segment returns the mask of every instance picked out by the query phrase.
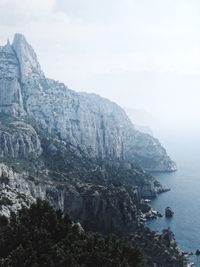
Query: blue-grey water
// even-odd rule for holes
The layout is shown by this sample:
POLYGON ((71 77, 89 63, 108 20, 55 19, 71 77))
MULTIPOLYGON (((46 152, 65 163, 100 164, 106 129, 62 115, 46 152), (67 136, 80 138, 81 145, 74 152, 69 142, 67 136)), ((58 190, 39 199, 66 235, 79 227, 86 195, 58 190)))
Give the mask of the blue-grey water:
MULTIPOLYGON (((171 188, 171 191, 166 193, 161 194, 158 198, 152 201, 152 207, 164 214, 164 211, 167 206, 171 207, 175 213, 174 217, 171 219, 162 218, 148 222, 147 225, 153 230, 160 231, 165 228, 170 227, 175 234, 178 244, 183 251, 194 252, 199 248, 200 250, 200 139, 197 134, 188 134, 183 135, 179 134, 173 137, 173 135, 162 139, 165 141, 163 142, 169 153, 176 162, 178 167, 178 171, 173 173, 157 173, 153 175, 165 186, 171 188)), ((193 256, 192 259, 198 267, 200 267, 200 257, 193 256)))

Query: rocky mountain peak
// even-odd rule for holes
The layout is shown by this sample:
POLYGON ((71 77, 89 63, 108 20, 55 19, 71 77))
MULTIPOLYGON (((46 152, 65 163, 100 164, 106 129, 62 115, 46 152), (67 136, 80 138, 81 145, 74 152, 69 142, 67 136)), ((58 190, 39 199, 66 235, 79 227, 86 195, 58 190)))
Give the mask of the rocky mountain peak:
POLYGON ((18 34, 15 34, 12 46, 15 51, 20 64, 21 77, 21 81, 24 82, 31 77, 35 76, 42 77, 44 76, 37 58, 37 56, 30 44, 27 42, 25 37, 21 34, 17 33, 18 34))
POLYGON ((20 80, 20 74, 19 63, 14 50, 9 41, 8 41, 6 45, 0 48, 0 113, 2 113, 14 116, 18 116, 20 117, 23 113, 24 115, 23 106, 23 101, 21 93, 20 80))
POLYGON ((14 36, 13 44, 17 42, 22 42, 27 43, 26 39, 24 35, 20 33, 16 33, 14 36))
POLYGON ((9 40, 8 40, 6 45, 3 47, 2 48, 2 52, 9 54, 13 54, 14 52, 9 40))
POLYGON ((165 150, 157 140, 151 136, 137 131, 122 108, 116 104, 99 96, 93 94, 79 93, 69 89, 63 84, 45 78, 38 61, 37 56, 30 44, 26 40, 24 36, 16 33, 12 46, 8 43, 4 48, 5 52, 0 53, 0 113, 5 113, 17 117, 19 120, 25 114, 30 120, 33 119, 49 134, 82 150, 88 156, 95 159, 106 160, 104 159, 124 160, 151 171, 174 171, 176 167, 175 163, 170 159, 165 150))

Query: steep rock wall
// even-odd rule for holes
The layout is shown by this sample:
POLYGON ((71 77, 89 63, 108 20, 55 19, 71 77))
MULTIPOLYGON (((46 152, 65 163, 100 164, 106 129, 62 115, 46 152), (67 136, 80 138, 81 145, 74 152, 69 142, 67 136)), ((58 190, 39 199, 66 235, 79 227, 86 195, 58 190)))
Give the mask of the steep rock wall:
POLYGON ((93 94, 78 93, 69 89, 63 84, 45 78, 38 61, 35 52, 22 35, 16 33, 12 47, 9 43, 1 49, 0 66, 0 103, 0 113, 6 113, 19 118, 25 117, 34 118, 41 126, 46 131, 50 134, 55 136, 61 140, 68 142, 81 149, 88 155, 93 158, 106 160, 109 159, 119 159, 132 162, 150 171, 172 171, 176 170, 176 164, 170 159, 165 150, 157 140, 151 136, 140 132, 136 130, 124 111, 116 104, 108 100, 93 94))

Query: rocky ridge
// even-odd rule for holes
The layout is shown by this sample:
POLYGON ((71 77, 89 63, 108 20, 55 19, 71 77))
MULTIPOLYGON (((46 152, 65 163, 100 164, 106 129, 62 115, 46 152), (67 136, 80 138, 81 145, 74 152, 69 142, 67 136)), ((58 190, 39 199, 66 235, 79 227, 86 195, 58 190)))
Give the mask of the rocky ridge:
MULTIPOLYGON (((22 35, 16 34, 12 45, 8 42, 6 46, 0 48, 0 90, 1 94, 0 101, 0 113, 1 117, 0 130, 0 157, 7 167, 16 170, 15 186, 19 179, 17 188, 21 190, 17 193, 28 195, 34 199, 38 197, 49 199, 53 205, 64 210, 68 207, 67 212, 86 226, 84 222, 88 214, 87 209, 92 213, 96 205, 100 207, 97 213, 95 211, 93 221, 97 221, 103 217, 107 218, 101 227, 107 230, 109 218, 105 213, 104 197, 110 198, 107 203, 115 202, 111 205, 116 214, 116 220, 120 220, 127 205, 119 204, 117 199, 118 191, 125 191, 124 198, 128 201, 129 210, 133 211, 128 216, 130 221, 137 221, 138 216, 135 212, 137 205, 141 198, 151 198, 163 191, 162 186, 152 177, 140 168, 145 165, 147 169, 162 170, 174 170, 175 166, 157 140, 136 130, 122 109, 114 103, 108 100, 92 94, 78 93, 69 89, 63 84, 45 78, 37 59, 35 52, 22 35), (75 186, 73 193, 66 197, 66 191, 75 186), (87 208, 87 203, 95 203, 93 207, 87 208), (26 185, 27 190, 19 185, 26 185), (94 186, 98 186, 98 190, 94 190, 94 186), (84 217, 80 211, 84 209, 84 217), (84 196, 89 196, 89 202, 84 196), (116 211, 121 209, 121 215, 116 211), (80 192, 80 187, 85 189, 80 192), (148 160, 144 160, 146 154, 148 160), (71 198, 77 200, 71 202, 71 198), (30 175, 33 181, 29 180, 30 175), (66 203, 66 198, 70 204, 66 203)), ((115 223, 112 227, 112 231, 119 231, 120 227, 115 223)), ((11 182, 10 192, 17 189, 11 182)), ((124 226, 129 224, 127 219, 124 226)))
POLYGON ((45 78, 37 59, 35 52, 22 35, 17 34, 12 45, 8 42, 6 46, 0 48, 0 157, 1 161, 0 168, 0 213, 9 216, 10 212, 18 210, 23 206, 28 206, 38 198, 48 199, 53 206, 61 209, 70 215, 72 219, 81 223, 85 229, 105 233, 115 233, 123 236, 133 233, 143 225, 142 219, 141 198, 153 198, 165 190, 156 180, 143 169, 158 171, 176 171, 176 165, 169 157, 159 141, 149 135, 137 131, 124 112, 119 106, 110 101, 93 94, 79 93, 69 89, 64 84, 45 78))
POLYGON ((101 159, 124 159, 138 165, 144 169, 155 171, 172 171, 176 170, 176 165, 169 157, 166 152, 157 139, 136 130, 124 111, 116 104, 108 100, 93 94, 78 93, 67 88, 64 84, 45 78, 38 61, 35 52, 22 35, 16 33, 12 46, 9 43, 1 49, 1 57, 2 71, 0 71, 2 99, 2 104, 0 101, 1 112, 20 118, 27 116, 33 118, 50 134, 57 136, 60 140, 67 141, 75 146, 79 146, 86 153, 91 157, 101 159), (5 73, 10 73, 9 82, 7 82, 7 78, 5 73), (7 103, 5 107, 5 98, 7 103))
POLYGON ((76 221, 81 221, 81 224, 85 230, 99 232, 104 234, 115 233, 124 237, 142 250, 147 261, 145 266, 155 266, 159 267, 166 266, 180 267, 187 266, 187 262, 183 256, 182 252, 178 248, 174 236, 170 230, 166 230, 161 234, 156 233, 144 228, 141 218, 141 211, 138 209, 140 202, 137 188, 132 187, 118 186, 112 185, 108 186, 79 182, 77 180, 70 184, 66 181, 58 184, 55 182, 45 180, 36 182, 35 178, 26 172, 18 173, 5 164, 0 164, 0 191, 1 195, 0 202, 0 213, 6 216, 10 216, 10 212, 15 212, 25 206, 26 207, 35 201, 37 197, 44 199, 48 199, 55 207, 60 208, 66 213, 70 214, 76 221))
POLYGON ((0 157, 25 158, 32 156, 30 157, 36 158, 41 155, 42 151, 40 140, 34 128, 30 125, 26 123, 19 121, 6 122, 6 123, 1 120, 0 125, 0 157))
POLYGON ((97 231, 103 233, 111 233, 111 232, 123 235, 135 231, 138 227, 140 223, 140 218, 138 213, 137 206, 140 200, 138 193, 137 187, 127 187, 123 185, 115 186, 111 184, 98 184, 87 182, 83 182, 79 180, 69 181, 67 180, 60 182, 50 180, 44 177, 42 181, 25 171, 17 172, 3 162, 0 166, 0 190, 1 194, 0 201, 0 212, 2 215, 9 216, 10 212, 14 212, 24 206, 28 206, 38 198, 44 199, 48 199, 51 204, 58 209, 60 209, 69 214, 75 221, 79 221, 85 228, 91 231, 97 231))

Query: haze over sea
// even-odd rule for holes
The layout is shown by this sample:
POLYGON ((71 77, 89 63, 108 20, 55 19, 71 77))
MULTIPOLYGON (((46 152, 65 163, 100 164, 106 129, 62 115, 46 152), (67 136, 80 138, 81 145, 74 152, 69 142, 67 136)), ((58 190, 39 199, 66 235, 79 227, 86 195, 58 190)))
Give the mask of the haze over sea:
MULTIPOLYGON (((200 131, 193 132, 188 129, 187 131, 180 131, 179 133, 169 134, 163 132, 159 134, 159 138, 167 150, 169 154, 177 164, 178 168, 178 171, 173 173, 154 173, 153 175, 166 187, 171 188, 171 191, 160 195, 157 199, 153 200, 151 204, 153 208, 164 214, 165 207, 170 206, 175 213, 174 217, 171 219, 162 218, 148 222, 147 224, 152 230, 161 231, 162 229, 170 227, 174 233, 179 246, 183 251, 195 253, 198 248, 200 249, 200 174, 200 131)), ((200 266, 200 257, 193 256, 192 259, 198 267, 200 266)))

